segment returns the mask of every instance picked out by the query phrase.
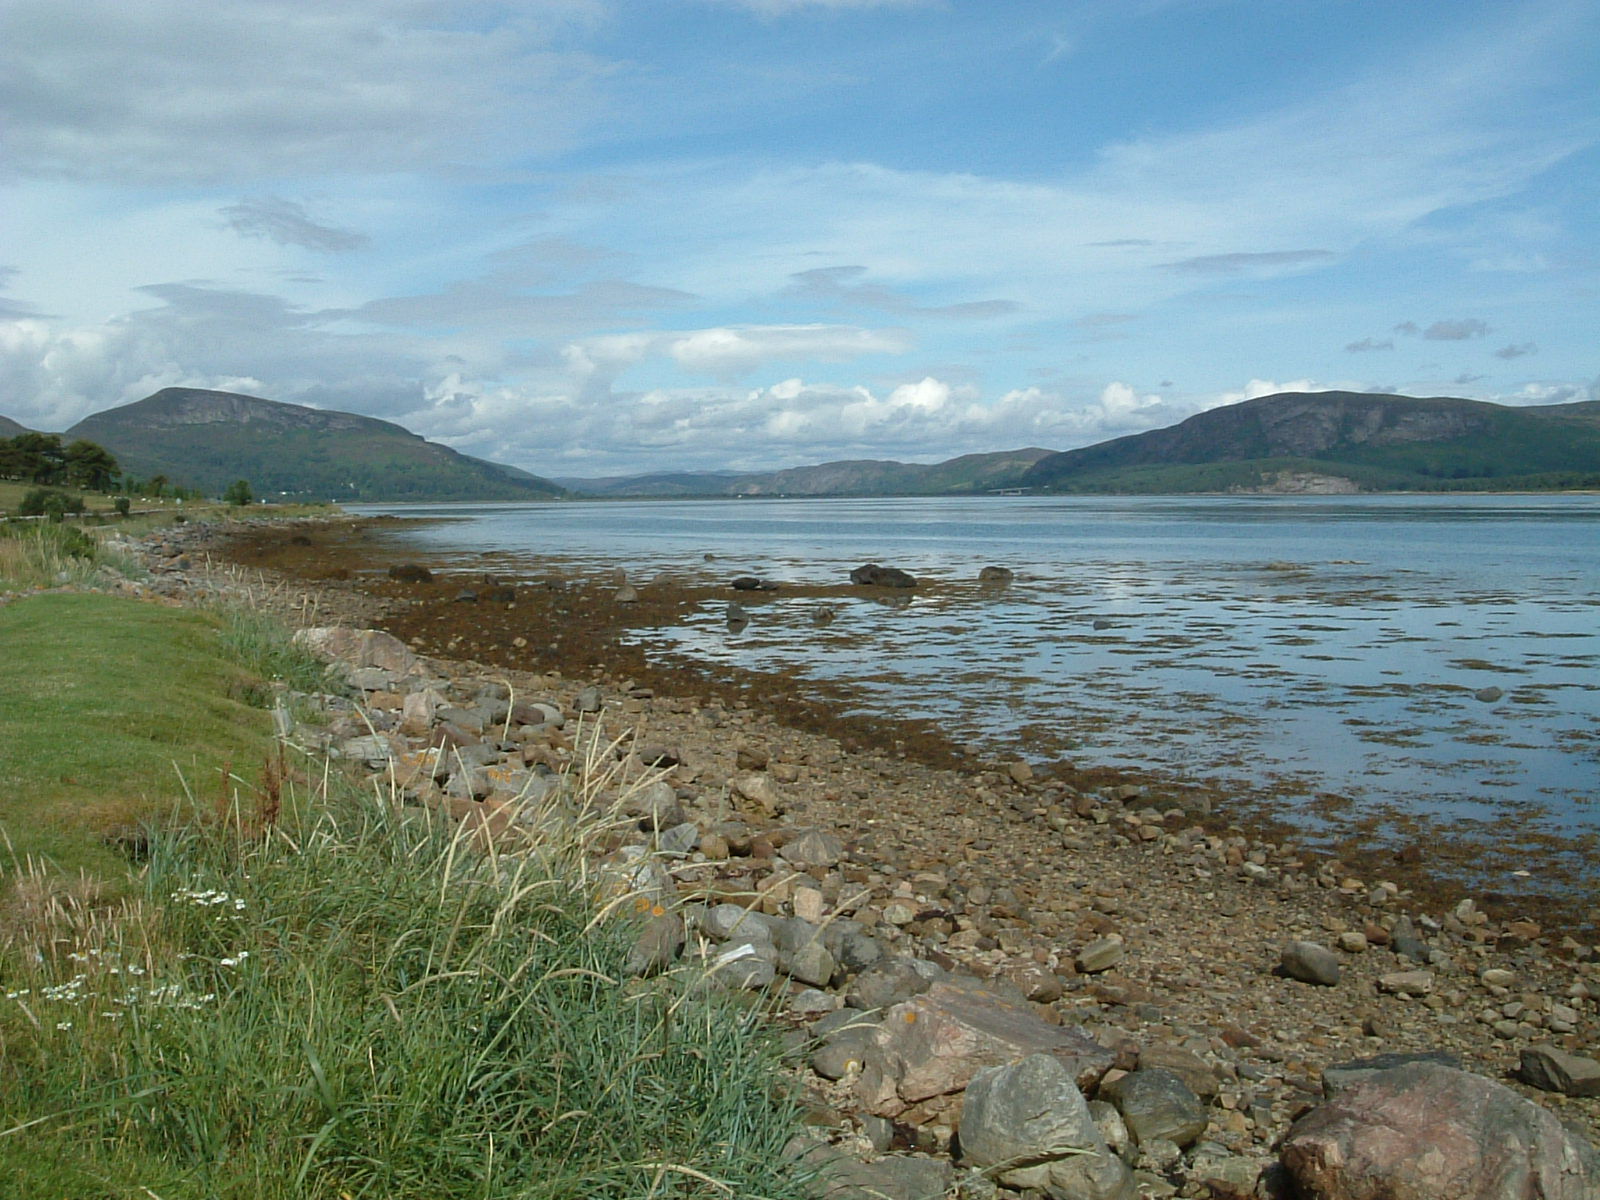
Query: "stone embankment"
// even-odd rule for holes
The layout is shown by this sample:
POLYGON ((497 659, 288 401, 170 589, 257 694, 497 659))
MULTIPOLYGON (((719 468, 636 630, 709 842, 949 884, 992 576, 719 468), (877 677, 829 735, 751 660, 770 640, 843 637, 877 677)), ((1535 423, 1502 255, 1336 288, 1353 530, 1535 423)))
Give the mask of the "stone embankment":
MULTIPOLYGON (((1134 786, 1081 790, 1037 779, 1024 763, 945 771, 782 726, 755 709, 664 695, 602 672, 582 680, 427 658, 385 633, 336 625, 300 635, 341 666, 339 695, 299 698, 323 717, 282 732, 370 774, 397 799, 465 822, 474 838, 513 852, 562 801, 575 762, 602 773, 621 821, 602 845, 606 867, 631 881, 640 931, 631 966, 637 974, 704 971, 721 986, 760 991, 785 1031, 807 1119, 838 1196, 1165 1196, 1375 1198, 1600 1197, 1600 1162, 1588 1146, 1600 1125, 1600 948, 1519 920, 1493 920, 1468 897, 1441 911, 1418 911, 1405 889, 1243 834, 1208 830, 1199 815, 1134 786)), ((236 577, 200 569, 179 535, 145 544, 157 593, 227 592, 236 577)))

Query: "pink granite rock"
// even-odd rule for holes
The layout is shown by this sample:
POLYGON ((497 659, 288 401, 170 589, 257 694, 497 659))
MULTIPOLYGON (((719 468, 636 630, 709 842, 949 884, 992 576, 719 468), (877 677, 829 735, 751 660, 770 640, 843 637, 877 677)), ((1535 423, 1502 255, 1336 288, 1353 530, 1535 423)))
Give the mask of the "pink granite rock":
POLYGON ((1430 1063, 1415 1063, 1371 1076, 1302 1118, 1286 1134, 1279 1152, 1284 1165, 1308 1200, 1596 1200, 1600 1195, 1600 1157, 1549 1112, 1502 1085, 1470 1073, 1430 1063))

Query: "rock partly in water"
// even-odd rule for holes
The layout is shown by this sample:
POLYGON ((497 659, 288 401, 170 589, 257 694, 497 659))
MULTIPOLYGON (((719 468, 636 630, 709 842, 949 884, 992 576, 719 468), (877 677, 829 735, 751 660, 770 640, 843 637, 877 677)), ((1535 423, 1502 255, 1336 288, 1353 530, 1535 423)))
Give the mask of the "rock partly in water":
POLYGON ((906 571, 898 568, 881 566, 875 563, 869 563, 850 570, 850 581, 855 585, 900 588, 913 588, 917 586, 917 580, 906 571))

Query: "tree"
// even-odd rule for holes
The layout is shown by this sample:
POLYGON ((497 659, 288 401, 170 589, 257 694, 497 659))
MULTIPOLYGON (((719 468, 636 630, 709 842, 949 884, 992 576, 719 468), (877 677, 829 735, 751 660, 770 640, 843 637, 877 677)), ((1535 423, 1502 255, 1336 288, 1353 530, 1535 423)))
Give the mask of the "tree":
POLYGON ((65 459, 59 435, 26 432, 8 440, 0 439, 0 475, 38 484, 61 483, 65 473, 65 459))
POLYGON ((68 445, 62 453, 66 482, 74 486, 91 490, 104 491, 109 489, 119 470, 116 459, 104 447, 84 439, 78 439, 68 445))
POLYGON ((155 498, 161 498, 168 482, 167 477, 161 474, 156 474, 151 477, 148 482, 149 495, 155 498))
POLYGON ((224 501, 231 505, 238 506, 248 505, 254 501, 250 485, 246 480, 240 479, 230 484, 223 494, 224 501))

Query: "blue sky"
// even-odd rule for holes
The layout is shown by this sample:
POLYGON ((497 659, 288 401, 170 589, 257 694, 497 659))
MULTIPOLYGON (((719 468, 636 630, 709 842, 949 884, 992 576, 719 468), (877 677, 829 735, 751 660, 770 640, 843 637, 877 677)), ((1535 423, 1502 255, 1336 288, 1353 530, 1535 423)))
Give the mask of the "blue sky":
POLYGON ((169 385, 216 387, 383 417, 470 452, 560 477, 688 468, 761 469, 858 456, 922 461, 1030 445, 1064 449, 1171 423, 1201 410, 1278 390, 1367 389, 1537 404, 1600 396, 1600 7, 1587 0, 1388 0, 519 0, 230 0, 0 0, 0 413, 48 430, 169 385))

